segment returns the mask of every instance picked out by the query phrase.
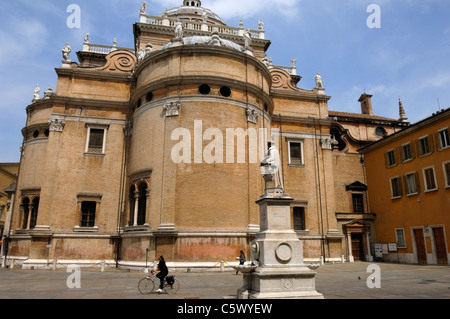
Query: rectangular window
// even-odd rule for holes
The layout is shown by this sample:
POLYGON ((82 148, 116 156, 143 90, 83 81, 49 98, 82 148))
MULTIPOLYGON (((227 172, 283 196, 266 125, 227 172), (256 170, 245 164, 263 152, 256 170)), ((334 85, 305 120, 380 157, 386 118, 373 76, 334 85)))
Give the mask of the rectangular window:
POLYGON ((364 213, 364 198, 363 194, 361 194, 353 193, 352 195, 353 213, 364 213))
POLYGON ((87 137, 85 153, 95 155, 101 155, 105 154, 106 130, 107 132, 108 126, 106 125, 102 125, 86 124, 87 130, 87 137))
POLYGON ((393 199, 396 198, 402 197, 403 193, 401 181, 399 177, 394 177, 396 178, 391 178, 390 182, 391 184, 391 194, 393 199))
POLYGON ((429 138, 428 137, 424 137, 419 139, 419 149, 420 155, 425 155, 431 153, 430 148, 429 138))
POLYGON ((390 150, 388 151, 387 152, 387 162, 388 166, 392 166, 398 163, 396 163, 395 151, 394 150, 390 150))
POLYGON ((81 205, 81 221, 80 226, 83 227, 94 227, 95 225, 96 201, 83 201, 81 205))
POLYGON ((397 228, 395 229, 396 237, 397 247, 400 248, 406 248, 406 246, 405 233, 403 228, 397 228))
POLYGON ((304 164, 303 159, 303 143, 301 142, 295 142, 291 141, 293 142, 289 142, 289 164, 298 165, 302 165, 304 164))
POLYGON ((450 187, 450 162, 445 162, 447 163, 443 163, 444 176, 446 185, 446 187, 450 187))
POLYGON ((404 178, 405 189, 406 195, 412 195, 417 194, 421 191, 420 190, 418 175, 415 171, 414 173, 407 174, 404 178))
POLYGON ((405 144, 407 145, 403 145, 402 148, 403 161, 406 161, 412 159, 412 156, 410 144, 405 144))
POLYGON ((103 152, 103 146, 104 130, 100 129, 90 129, 89 143, 88 146, 88 153, 93 153, 102 154, 103 152))
POLYGON ((425 180, 425 191, 432 191, 437 189, 436 178, 435 179, 434 167, 423 168, 424 182, 425 180))
POLYGON ((446 148, 450 146, 450 142, 448 128, 441 130, 438 132, 439 136, 440 144, 440 149, 442 149, 446 148))
POLYGON ((306 229, 305 224, 305 208, 303 207, 294 207, 293 210, 294 230, 299 231, 304 230, 306 229))

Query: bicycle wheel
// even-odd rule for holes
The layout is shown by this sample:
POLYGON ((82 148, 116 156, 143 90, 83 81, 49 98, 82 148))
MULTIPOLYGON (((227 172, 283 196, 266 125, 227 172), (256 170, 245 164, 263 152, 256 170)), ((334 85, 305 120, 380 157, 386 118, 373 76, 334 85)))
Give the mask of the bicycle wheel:
POLYGON ((180 284, 178 280, 176 279, 174 279, 174 283, 172 285, 166 284, 164 288, 165 292, 170 295, 176 294, 178 291, 180 287, 180 284))
POLYGON ((138 284, 138 290, 139 290, 141 294, 150 294, 153 292, 154 288, 154 282, 150 277, 146 277, 146 278, 141 279, 138 284))

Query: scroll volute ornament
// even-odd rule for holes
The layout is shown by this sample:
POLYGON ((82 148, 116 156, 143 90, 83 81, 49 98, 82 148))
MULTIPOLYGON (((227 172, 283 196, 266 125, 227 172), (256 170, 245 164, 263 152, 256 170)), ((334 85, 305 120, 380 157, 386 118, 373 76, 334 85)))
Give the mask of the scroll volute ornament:
POLYGON ((272 79, 272 88, 279 89, 297 90, 297 87, 292 83, 293 81, 291 75, 285 71, 280 69, 271 69, 270 71, 272 79))
POLYGON ((106 57, 107 61, 105 65, 96 70, 102 70, 114 72, 131 72, 135 66, 137 62, 137 58, 133 53, 126 51, 115 51, 111 53, 106 57))

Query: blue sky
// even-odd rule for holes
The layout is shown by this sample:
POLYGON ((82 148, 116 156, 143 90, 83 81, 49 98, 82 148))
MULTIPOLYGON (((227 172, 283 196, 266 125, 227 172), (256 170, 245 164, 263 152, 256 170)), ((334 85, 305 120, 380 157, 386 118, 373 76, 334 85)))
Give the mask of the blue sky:
MULTIPOLYGON (((242 18, 245 27, 257 29, 258 20, 263 20, 266 36, 272 43, 267 53, 273 60, 273 64, 290 66, 292 57, 297 59, 297 73, 303 77, 298 87, 309 90, 314 87, 314 75, 319 71, 325 83, 326 93, 332 97, 328 104, 330 110, 360 113, 360 107, 357 101, 360 95, 365 92, 373 95, 374 114, 398 119, 398 97, 402 99, 409 121, 416 122, 431 115, 438 110, 438 100, 441 109, 450 107, 450 0, 283 0, 279 1, 255 0, 243 1, 203 0, 202 5, 216 12, 231 26, 237 26, 242 18), (380 6, 381 28, 370 29, 366 22, 371 13, 366 10, 371 3, 380 6)), ((48 87, 55 89, 57 79, 55 69, 61 65, 61 50, 68 41, 72 48, 71 59, 76 61, 76 52, 81 50, 85 34, 89 31, 91 43, 111 45, 116 37, 119 46, 133 47, 133 23, 139 20, 140 0, 71 0, 3 1, 0 20, 0 162, 13 162, 19 160, 19 148, 22 142, 21 130, 25 124, 26 118, 25 107, 31 103, 34 88, 38 83, 41 88, 41 96, 48 87), (77 4, 81 9, 81 28, 69 29, 66 22, 71 13, 66 11, 70 4, 77 4)), ((182 0, 148 0, 147 14, 158 15, 166 9, 182 5, 182 0)))

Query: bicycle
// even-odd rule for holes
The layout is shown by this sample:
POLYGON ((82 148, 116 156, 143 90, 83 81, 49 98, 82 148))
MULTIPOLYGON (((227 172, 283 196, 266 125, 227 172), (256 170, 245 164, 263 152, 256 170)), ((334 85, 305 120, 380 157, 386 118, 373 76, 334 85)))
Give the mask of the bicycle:
MULTIPOLYGON (((160 283, 159 277, 158 279, 155 274, 151 275, 141 279, 138 284, 138 289, 141 294, 150 294, 155 290, 155 286, 159 287, 160 283)), ((180 287, 180 283, 175 277, 175 275, 169 275, 164 278, 163 285, 163 289, 167 294, 172 295, 177 293, 180 287)))

